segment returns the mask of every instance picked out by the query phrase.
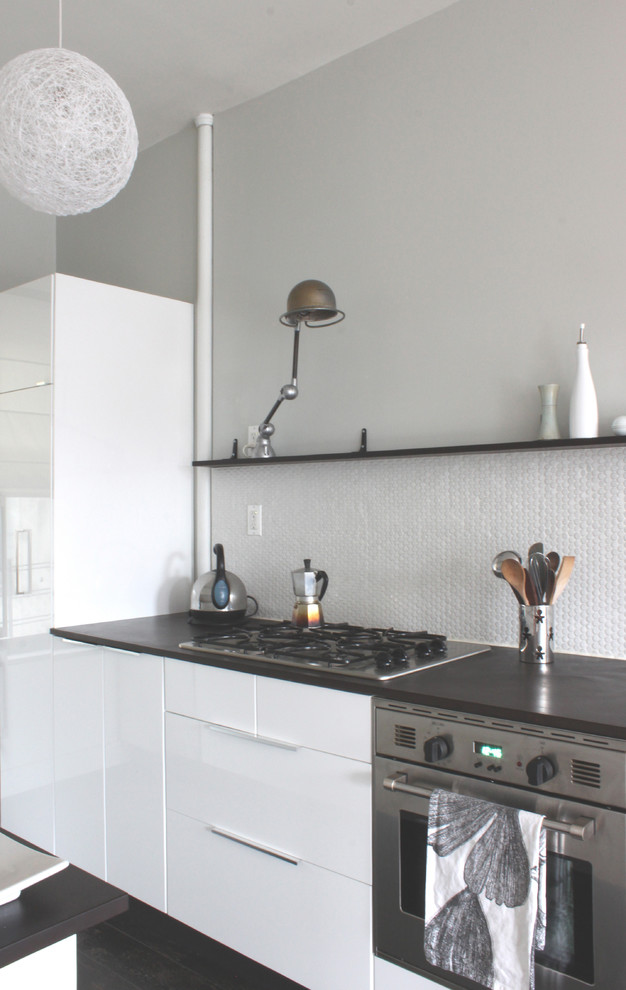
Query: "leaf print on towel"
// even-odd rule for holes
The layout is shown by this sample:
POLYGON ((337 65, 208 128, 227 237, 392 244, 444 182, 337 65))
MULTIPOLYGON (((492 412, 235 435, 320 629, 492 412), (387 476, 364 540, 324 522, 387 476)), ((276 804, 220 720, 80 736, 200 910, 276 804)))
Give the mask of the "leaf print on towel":
POLYGON ((485 898, 510 907, 518 906, 526 902, 530 881, 530 866, 519 823, 519 814, 517 810, 505 808, 447 791, 439 790, 434 792, 430 800, 428 842, 439 856, 447 856, 474 837, 475 845, 469 854, 464 869, 464 881, 476 895, 484 891, 485 898))
POLYGON ((466 860, 464 870, 464 879, 469 889, 478 894, 482 891, 487 899, 510 908, 521 906, 527 899, 530 882, 530 866, 519 823, 519 813, 514 809, 498 809, 494 820, 478 840, 466 860))
POLYGON ((425 957, 431 965, 465 976, 487 987, 493 987, 493 955, 491 938, 488 926, 477 896, 465 888, 447 902, 425 928, 424 939, 425 957))
POLYGON ((481 831, 496 815, 498 809, 486 802, 480 802, 449 791, 435 790, 430 797, 429 813, 428 843, 439 856, 447 856, 481 831))

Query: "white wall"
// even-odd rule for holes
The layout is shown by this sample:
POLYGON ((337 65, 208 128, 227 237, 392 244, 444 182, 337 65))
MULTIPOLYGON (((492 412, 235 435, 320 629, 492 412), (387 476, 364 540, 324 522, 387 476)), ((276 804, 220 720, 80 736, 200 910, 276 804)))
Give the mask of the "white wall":
POLYGON ((415 446, 432 443, 529 439, 537 435, 540 383, 556 381, 562 385, 558 416, 565 431, 579 322, 587 323, 603 433, 626 407, 625 185, 626 137, 622 95, 626 90, 626 6, 619 0, 551 0, 550 4, 517 0, 465 0, 255 101, 215 117, 215 455, 228 457, 232 441, 267 412, 290 371, 290 335, 277 321, 292 285, 305 277, 319 277, 331 285, 347 318, 337 328, 302 331, 300 397, 276 415, 276 448, 279 453, 355 449, 362 425, 368 427, 371 448, 415 446))
POLYGON ((163 141, 140 154, 128 184, 113 200, 93 212, 72 217, 57 220, 57 270, 67 274, 189 302, 195 300, 196 188, 196 128, 191 124, 173 138, 163 141))
MULTIPOLYGON (((539 423, 538 383, 560 382, 560 425, 565 435, 578 323, 587 322, 603 432, 626 407, 625 187, 626 135, 624 116, 626 8, 620 0, 556 0, 536 5, 523 0, 466 0, 215 120, 215 456, 229 456, 233 438, 244 440, 248 424, 259 422, 290 375, 291 335, 277 322, 291 287, 303 277, 320 277, 331 284, 347 317, 337 328, 302 332, 300 397, 277 413, 275 445, 279 453, 357 449, 361 426, 367 426, 371 448, 534 438, 539 423)), ((212 473, 214 538, 225 543, 228 565, 260 600, 264 614, 288 616, 291 605, 290 571, 307 555, 330 573, 327 618, 431 627, 454 637, 513 644, 516 633, 515 603, 490 572, 491 557, 502 548, 523 549, 536 540, 578 557, 573 579, 557 608, 557 649, 624 657, 626 638, 624 451, 620 449, 291 466, 212 473), (263 504, 264 536, 258 540, 245 535, 246 504, 263 504)), ((176 264, 192 273, 195 261, 184 218, 194 166, 187 132, 150 151, 167 204, 135 184, 115 211, 59 223, 59 247, 65 271, 104 281, 123 268, 131 287, 150 290, 167 269, 174 245, 180 245, 176 264), (156 237, 160 209, 170 216, 170 237, 156 237)))

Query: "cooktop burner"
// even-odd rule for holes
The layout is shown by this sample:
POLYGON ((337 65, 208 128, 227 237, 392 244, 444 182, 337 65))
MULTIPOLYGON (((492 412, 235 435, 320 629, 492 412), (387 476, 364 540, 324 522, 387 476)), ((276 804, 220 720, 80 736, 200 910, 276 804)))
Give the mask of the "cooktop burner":
POLYGON ((490 650, 488 646, 462 642, 450 642, 442 635, 431 634, 426 631, 413 632, 390 629, 365 628, 344 623, 328 624, 316 629, 296 628, 288 621, 249 619, 238 625, 212 629, 203 626, 191 640, 180 644, 181 649, 232 656, 294 666, 316 667, 326 671, 378 679, 389 679, 490 650))

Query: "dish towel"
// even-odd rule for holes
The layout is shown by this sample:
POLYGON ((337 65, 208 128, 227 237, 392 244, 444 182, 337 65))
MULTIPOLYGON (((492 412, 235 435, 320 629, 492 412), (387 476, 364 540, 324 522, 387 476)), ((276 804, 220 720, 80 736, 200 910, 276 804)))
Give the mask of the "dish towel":
POLYGON ((429 803, 424 947, 427 961, 432 965, 465 977, 494 990, 534 990, 534 950, 545 946, 545 876, 546 848, 543 816, 498 805, 442 790, 434 790, 429 803))

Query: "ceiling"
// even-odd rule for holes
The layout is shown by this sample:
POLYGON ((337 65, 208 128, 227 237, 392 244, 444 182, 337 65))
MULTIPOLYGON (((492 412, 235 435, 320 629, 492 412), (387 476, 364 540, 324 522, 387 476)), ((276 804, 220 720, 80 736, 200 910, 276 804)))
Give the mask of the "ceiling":
MULTIPOLYGON (((180 131, 200 112, 216 113, 241 104, 446 7, 460 0, 62 0, 62 45, 95 61, 115 79, 131 102, 138 129, 141 149, 180 131)), ((0 36, 0 66, 22 52, 43 47, 56 47, 59 42, 59 0, 0 0, 3 27, 0 36)))

